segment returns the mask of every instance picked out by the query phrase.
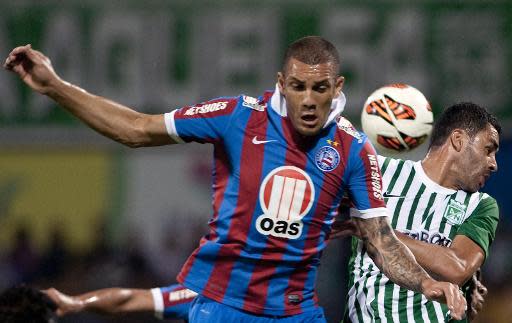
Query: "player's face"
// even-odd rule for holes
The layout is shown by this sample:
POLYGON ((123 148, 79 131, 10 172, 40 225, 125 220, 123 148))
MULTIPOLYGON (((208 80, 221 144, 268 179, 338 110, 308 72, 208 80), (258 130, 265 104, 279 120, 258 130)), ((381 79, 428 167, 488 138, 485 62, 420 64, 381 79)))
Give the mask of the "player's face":
POLYGON ((287 106, 287 115, 296 131, 303 136, 313 136, 317 134, 321 131, 329 116, 332 100, 340 94, 344 79, 343 77, 338 77, 335 67, 332 63, 325 63, 314 65, 309 65, 301 62, 293 58, 291 58, 286 67, 284 72, 278 73, 278 83, 281 94, 285 97, 287 106))
POLYGON ((486 128, 477 133, 473 140, 468 142, 461 157, 461 160, 463 165, 460 170, 462 180, 460 185, 463 190, 470 192, 475 192, 481 189, 485 184, 491 173, 497 171, 498 168, 496 160, 496 154, 499 148, 499 135, 495 128, 488 124, 486 128))

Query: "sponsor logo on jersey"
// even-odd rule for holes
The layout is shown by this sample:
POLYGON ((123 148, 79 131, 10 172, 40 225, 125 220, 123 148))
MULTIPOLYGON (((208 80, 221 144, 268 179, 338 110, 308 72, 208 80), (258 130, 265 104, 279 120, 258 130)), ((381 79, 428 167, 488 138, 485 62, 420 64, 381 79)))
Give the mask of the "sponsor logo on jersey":
POLYGON ((412 238, 416 240, 417 240, 441 246, 448 247, 451 245, 452 240, 448 238, 437 232, 433 233, 427 232, 429 231, 422 231, 424 230, 416 232, 415 231, 411 231, 403 232, 412 238))
POLYGON ((203 114, 217 111, 224 110, 227 106, 228 101, 218 101, 220 102, 216 102, 188 108, 184 114, 185 115, 189 116, 199 114, 203 114))
POLYGON ((193 298, 197 296, 197 293, 191 290, 187 289, 180 289, 182 290, 173 291, 169 293, 168 298, 169 302, 174 302, 183 300, 193 298))
POLYGON ((259 100, 256 98, 248 96, 243 96, 242 100, 243 98, 242 106, 259 111, 264 111, 266 107, 266 104, 261 104, 259 100))
POLYGON ((309 175, 299 168, 292 166, 282 166, 273 170, 266 176, 261 185, 259 194, 260 204, 264 213, 257 218, 256 223, 256 229, 260 234, 292 239, 296 239, 301 236, 303 225, 302 219, 308 212, 312 206, 315 193, 313 183, 309 175))
POLYGON ((450 199, 446 209, 443 216, 446 218, 447 222, 453 225, 458 225, 462 223, 465 216, 466 209, 466 205, 457 201, 453 199, 450 199))
POLYGON ((276 142, 278 141, 273 139, 269 140, 261 140, 257 139, 257 136, 254 136, 252 140, 252 143, 256 145, 268 143, 275 142, 276 142))
POLYGON ((357 139, 358 143, 362 143, 363 140, 362 136, 353 126, 348 120, 340 116, 337 122, 338 128, 357 139))
POLYGON ((370 170, 372 189, 373 196, 377 199, 382 200, 382 192, 381 177, 379 169, 378 161, 376 156, 372 154, 371 153, 368 157, 369 162, 370 166, 370 170))
POLYGON ((324 146, 319 149, 315 155, 315 163, 318 168, 323 171, 329 172, 335 169, 339 165, 340 161, 340 156, 337 150, 331 146, 324 146))
POLYGON ((397 195, 392 194, 388 192, 385 192, 382 194, 384 198, 405 198, 405 196, 397 195))

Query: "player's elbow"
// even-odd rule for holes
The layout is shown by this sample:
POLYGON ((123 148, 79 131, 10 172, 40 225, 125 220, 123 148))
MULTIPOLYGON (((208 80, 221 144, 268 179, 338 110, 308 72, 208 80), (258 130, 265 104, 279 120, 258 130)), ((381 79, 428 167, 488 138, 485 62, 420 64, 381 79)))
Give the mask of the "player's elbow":
POLYGON ((459 286, 462 286, 469 280, 476 270, 477 269, 468 264, 463 260, 458 259, 452 263, 451 266, 447 266, 448 271, 445 277, 445 279, 459 286))
POLYGON ((146 147, 147 145, 140 141, 130 140, 118 140, 120 143, 129 148, 135 148, 146 147))
POLYGON ((116 140, 125 146, 131 148, 138 148, 143 147, 152 146, 151 137, 148 135, 146 118, 143 115, 134 120, 128 128, 128 131, 120 135, 116 140))

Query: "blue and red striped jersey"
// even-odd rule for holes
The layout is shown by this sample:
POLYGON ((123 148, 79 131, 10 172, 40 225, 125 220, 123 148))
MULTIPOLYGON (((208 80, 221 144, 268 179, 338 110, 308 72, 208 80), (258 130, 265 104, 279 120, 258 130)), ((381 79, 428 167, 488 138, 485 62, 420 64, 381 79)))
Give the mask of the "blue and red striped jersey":
POLYGON ((187 260, 177 279, 187 287, 213 300, 257 314, 283 316, 301 313, 318 306, 314 288, 318 264, 344 192, 348 190, 358 212, 353 212, 353 216, 368 217, 385 216, 385 205, 381 195, 381 178, 374 149, 364 134, 359 132, 345 119, 337 115, 329 116, 328 122, 318 136, 302 137, 296 133, 283 108, 283 98, 278 91, 270 91, 258 98, 245 96, 220 98, 193 106, 184 107, 166 114, 165 121, 169 135, 179 142, 193 142, 214 144, 213 191, 213 214, 209 222, 209 233, 201 239, 199 246, 187 260))
POLYGON ((187 320, 191 303, 198 294, 190 290, 179 284, 174 284, 166 287, 157 288, 151 289, 154 305, 154 311, 156 316, 161 319, 180 319, 187 320))

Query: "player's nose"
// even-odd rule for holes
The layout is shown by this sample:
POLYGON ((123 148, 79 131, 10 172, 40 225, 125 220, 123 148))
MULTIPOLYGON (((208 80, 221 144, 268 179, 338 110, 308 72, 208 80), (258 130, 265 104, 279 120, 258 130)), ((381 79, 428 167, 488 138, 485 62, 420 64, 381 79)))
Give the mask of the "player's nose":
POLYGON ((317 105, 315 98, 311 90, 310 91, 309 89, 305 91, 303 97, 302 96, 302 101, 301 103, 302 107, 309 109, 307 110, 315 109, 317 105))
POLYGON ((490 159, 489 164, 489 168, 491 172, 496 172, 498 170, 498 166, 495 156, 491 156, 490 159))

